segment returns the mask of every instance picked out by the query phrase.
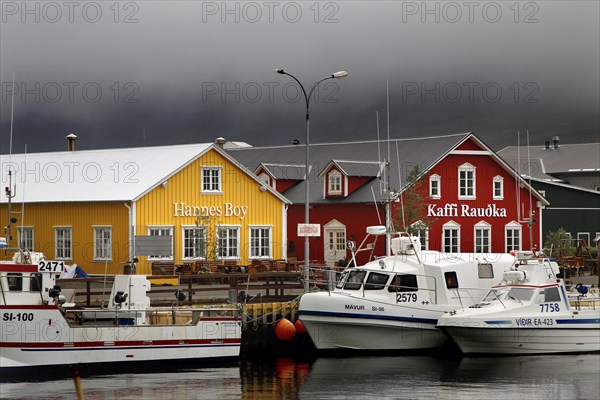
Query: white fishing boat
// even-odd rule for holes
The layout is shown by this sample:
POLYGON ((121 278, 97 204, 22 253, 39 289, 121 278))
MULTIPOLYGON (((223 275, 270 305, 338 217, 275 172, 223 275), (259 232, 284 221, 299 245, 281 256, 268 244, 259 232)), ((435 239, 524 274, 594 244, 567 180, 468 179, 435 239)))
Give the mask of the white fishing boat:
POLYGON ((147 293, 152 288, 145 275, 119 275, 115 277, 108 306, 103 308, 85 308, 69 301, 56 283, 56 277, 64 268, 63 261, 46 261, 32 253, 28 261, 39 259, 39 263, 0 262, 0 373, 24 371, 33 367, 50 369, 61 366, 74 365, 109 367, 125 364, 132 367, 146 363, 163 364, 167 362, 180 363, 234 360, 239 356, 241 339, 241 310, 234 306, 204 308, 180 307, 175 301, 173 307, 152 307, 147 293))
POLYGON ((509 354, 535 354, 581 352, 600 352, 600 302, 598 297, 589 294, 586 286, 579 286, 577 295, 569 296, 562 279, 557 278, 558 266, 555 261, 543 257, 537 258, 530 252, 517 252, 517 261, 514 266, 505 272, 503 281, 500 285, 493 287, 482 301, 473 306, 449 312, 439 319, 438 327, 453 339, 464 353, 509 354))
MULTIPOLYGON (((302 294, 299 304, 299 316, 318 350, 346 349, 359 350, 411 350, 436 348, 444 345, 448 340, 436 327, 439 318, 447 311, 477 303, 491 287, 501 281, 503 272, 514 263, 514 256, 507 254, 492 254, 480 255, 470 254, 454 255, 431 251, 421 251, 418 240, 404 235, 391 239, 392 255, 376 259, 361 266, 346 268, 336 282, 332 283, 328 290, 302 294)), ((353 255, 353 262, 360 251, 373 251, 375 238, 388 235, 384 226, 367 227, 367 236, 353 255)))

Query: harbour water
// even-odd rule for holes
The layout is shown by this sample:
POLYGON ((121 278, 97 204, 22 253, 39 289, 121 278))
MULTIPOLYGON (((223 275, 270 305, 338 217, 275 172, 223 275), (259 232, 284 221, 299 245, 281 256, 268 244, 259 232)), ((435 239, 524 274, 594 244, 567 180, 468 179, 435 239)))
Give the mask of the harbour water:
MULTIPOLYGON (((191 369, 157 373, 84 376, 81 381, 86 399, 269 399, 398 399, 528 399, 600 399, 600 354, 581 355, 443 358, 420 356, 333 358, 321 358, 308 362, 285 358, 269 361, 246 361, 226 367, 191 369)), ((0 384, 0 399, 75 399, 75 389, 72 378, 21 382, 17 379, 0 384)))

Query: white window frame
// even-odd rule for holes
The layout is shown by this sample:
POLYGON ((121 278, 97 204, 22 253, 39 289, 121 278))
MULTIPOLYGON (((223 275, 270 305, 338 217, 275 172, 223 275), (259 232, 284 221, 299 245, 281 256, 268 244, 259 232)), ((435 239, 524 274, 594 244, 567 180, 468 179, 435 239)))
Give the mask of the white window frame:
MULTIPOLYGON (((460 246, 461 244, 460 239, 461 237, 460 232, 461 226, 457 223, 452 220, 442 225, 442 252, 445 253, 456 254, 460 253, 460 246), (450 244, 451 248, 450 251, 446 251, 446 244, 447 232, 453 232, 456 231, 456 245, 450 244), (454 249, 451 247, 456 247, 456 251, 452 251, 454 249)), ((449 239, 453 239, 452 235, 449 239)))
POLYGON ((587 247, 591 246, 590 245, 590 236, 589 232, 578 232, 577 235, 577 239, 578 241, 582 239, 584 239, 587 247))
POLYGON ((194 225, 183 225, 181 228, 181 233, 182 237, 181 244, 181 251, 182 260, 205 260, 207 256, 199 256, 197 252, 198 248, 196 242, 200 241, 202 246, 202 241, 206 246, 207 234, 207 230, 206 226, 202 225, 198 226, 194 225), (186 237, 186 231, 193 231, 196 230, 200 232, 200 237, 186 237), (192 256, 186 255, 188 247, 193 254, 192 256))
POLYGON ((492 235, 491 224, 484 221, 481 221, 474 225, 474 253, 479 254, 486 254, 491 253, 492 243, 492 235), (487 237, 484 235, 478 235, 478 233, 483 233, 487 231, 487 237), (482 243, 478 244, 478 239, 480 239, 482 243))
POLYGON ((430 176, 429 181, 429 194, 430 198, 435 199, 440 199, 441 197, 441 178, 438 174, 434 174, 430 176))
POLYGON ((342 195, 342 175, 338 170, 334 170, 327 174, 327 189, 328 187, 327 193, 330 195, 342 195))
POLYGON ((273 241, 272 232, 273 234, 272 226, 262 225, 251 225, 248 227, 249 247, 249 259, 272 259, 273 255, 273 241), (268 242, 266 249, 268 254, 263 254, 257 255, 256 250, 258 249, 261 254, 265 248, 264 243, 261 242, 264 240, 263 234, 263 230, 267 230, 268 238, 267 236, 268 242), (254 236, 258 232, 258 237, 254 236), (257 239, 259 243, 254 243, 257 239))
POLYGON ((201 166, 201 192, 211 194, 218 194, 222 193, 222 166, 201 166), (216 173, 217 182, 216 183, 212 180, 216 177, 212 174, 216 173), (205 178, 208 178, 208 181, 205 181, 205 178), (205 173, 209 175, 205 177, 205 173))
POLYGON ((462 200, 467 200, 476 199, 476 167, 469 163, 463 163, 458 169, 458 198, 462 200), (472 189, 472 193, 469 195, 469 189, 472 189), (470 178, 468 174, 472 174, 470 178))
POLYGON ((504 239, 505 247, 505 252, 508 253, 513 250, 517 251, 521 250, 522 246, 522 227, 518 222, 512 221, 505 225, 505 241, 504 239), (514 231, 518 232, 518 248, 515 248, 514 237, 514 231), (511 242, 510 246, 508 242, 509 239, 509 231, 512 233, 511 242))
POLYGON ((266 173, 264 172, 258 175, 258 180, 264 184, 268 186, 271 186, 271 177, 266 173))
POLYGON ((72 226, 54 226, 55 236, 55 260, 72 260, 73 253, 72 248, 73 241, 72 240, 72 226), (59 239, 59 232, 68 233, 68 238, 63 237, 59 239), (68 241, 68 246, 63 246, 61 245, 68 241))
POLYGON ((30 251, 34 251, 34 226, 18 226, 17 231, 18 247, 22 249, 30 251), (22 246, 22 243, 25 243, 25 246, 22 246), (25 233, 25 235, 22 234, 25 233))
POLYGON ((112 261, 112 226, 93 226, 94 248, 94 261, 112 261), (101 231, 103 236, 108 232, 108 242, 106 242, 106 237, 100 238, 98 235, 101 231), (100 239, 101 241, 102 247, 98 246, 100 239), (106 252, 105 257, 98 253, 104 253, 106 252), (107 248, 103 247, 108 244, 107 248))
POLYGON ((504 198, 504 178, 501 176, 495 176, 493 179, 493 184, 492 188, 493 194, 493 199, 496 200, 503 200, 504 198), (499 193, 496 193, 496 185, 498 184, 499 193))
POLYGON ((169 236, 171 236, 171 256, 148 256, 148 261, 174 261, 174 248, 173 243, 174 239, 173 230, 173 225, 148 225, 147 230, 149 236, 166 236, 162 230, 169 230, 169 236), (151 235, 151 231, 155 229, 161 230, 161 234, 157 235, 151 235))
POLYGON ((423 222, 419 220, 412 224, 411 223, 411 228, 418 229, 418 232, 416 236, 419 240, 421 244, 421 250, 429 250, 429 229, 423 226, 423 222))
POLYGON ((217 228, 217 248, 218 252, 217 257, 218 259, 227 260, 238 260, 240 257, 240 225, 218 225, 217 228), (223 246, 223 239, 227 242, 235 238, 236 242, 235 247, 227 246, 223 246), (221 236, 223 231, 227 232, 227 237, 224 238, 221 236), (230 232, 237 232, 235 237, 229 235, 230 232), (235 249, 235 252, 230 252, 229 249, 235 249), (225 251, 230 254, 223 255, 225 251))

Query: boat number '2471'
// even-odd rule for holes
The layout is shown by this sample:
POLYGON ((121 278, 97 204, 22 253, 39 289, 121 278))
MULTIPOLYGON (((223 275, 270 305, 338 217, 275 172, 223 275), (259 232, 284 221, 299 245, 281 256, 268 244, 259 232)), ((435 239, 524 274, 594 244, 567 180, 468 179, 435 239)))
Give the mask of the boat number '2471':
POLYGON ((400 303, 401 302, 416 302, 417 300, 417 294, 415 293, 397 293, 396 296, 396 301, 400 303))

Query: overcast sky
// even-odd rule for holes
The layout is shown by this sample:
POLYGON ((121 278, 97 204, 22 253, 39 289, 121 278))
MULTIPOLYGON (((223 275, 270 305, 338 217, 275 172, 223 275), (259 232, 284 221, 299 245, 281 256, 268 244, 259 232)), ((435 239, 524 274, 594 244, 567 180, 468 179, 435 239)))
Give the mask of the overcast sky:
POLYGON ((390 137, 399 138, 473 131, 494 149, 516 144, 517 131, 529 130, 532 142, 542 143, 558 134, 563 142, 600 141, 599 1, 475 1, 469 2, 375 1, 217 2, 207 1, 1 1, 0 57, 1 105, 1 153, 8 153, 10 121, 12 74, 17 75, 14 111, 13 153, 21 153, 26 143, 30 152, 66 149, 65 135, 77 133, 79 149, 200 142, 209 142, 220 136, 258 146, 288 144, 295 138, 305 141, 304 102, 292 78, 274 73, 277 66, 295 75, 306 87, 335 71, 347 70, 347 79, 322 82, 311 101, 311 143, 377 138, 376 113, 379 109, 381 136, 387 136, 386 79, 390 89, 390 137))

